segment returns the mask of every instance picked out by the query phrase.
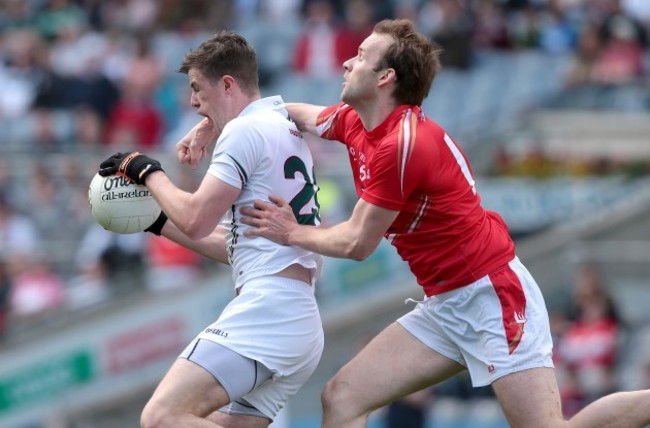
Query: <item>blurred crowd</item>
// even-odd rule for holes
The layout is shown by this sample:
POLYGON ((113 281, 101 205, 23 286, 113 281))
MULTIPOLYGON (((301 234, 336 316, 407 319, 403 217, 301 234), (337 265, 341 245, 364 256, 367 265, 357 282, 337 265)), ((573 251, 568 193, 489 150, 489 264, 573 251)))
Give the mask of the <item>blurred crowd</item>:
MULTIPOLYGON (((374 23, 384 18, 410 17, 422 31, 442 46, 444 69, 467 70, 476 66, 476 53, 488 51, 516 52, 528 49, 573 58, 565 85, 615 85, 639 82, 648 77, 648 33, 650 29, 650 0, 91 0, 0 0, 0 225, 0 337, 10 323, 46 318, 50 314, 96 306, 135 286, 157 292, 195 283, 206 271, 207 261, 165 240, 145 234, 114 236, 92 222, 87 203, 87 187, 100 160, 113 151, 139 149, 159 156, 169 164, 174 163, 173 145, 198 119, 189 104, 189 90, 185 76, 175 72, 184 54, 212 33, 225 27, 243 33, 257 49, 262 92, 266 96, 279 83, 300 75, 318 79, 340 79, 343 61, 355 55, 359 43, 371 32, 374 23), (135 285, 124 278, 135 278, 135 285)), ((583 376, 574 354, 584 348, 578 344, 563 346, 558 358, 568 362, 567 384, 583 376)), ((603 335, 615 335, 617 326, 605 299, 599 299, 597 308, 579 310, 579 319, 610 313, 612 321, 599 328, 603 335)), ((191 191, 197 184, 197 176, 179 169, 173 178, 191 191)), ((592 397, 591 391, 565 392, 575 403, 592 397)), ((606 369, 599 377, 599 392, 610 388, 606 369)), ((606 365, 617 359, 607 353, 595 361, 606 365)))
POLYGON ((153 149, 174 143, 175 130, 185 121, 192 121, 185 79, 175 72, 184 53, 199 43, 208 34, 222 28, 236 29, 249 38, 258 51, 262 87, 296 74, 324 78, 339 78, 343 61, 355 55, 358 44, 368 35, 376 21, 389 17, 407 17, 416 22, 419 29, 444 47, 443 62, 447 68, 470 69, 477 51, 534 49, 553 54, 571 54, 575 62, 567 78, 567 85, 624 83, 647 77, 646 56, 650 26, 650 5, 644 0, 289 0, 278 1, 264 0, 123 0, 107 2, 92 0, 2 0, 0 8, 0 123, 2 127, 2 145, 23 148, 29 146, 47 150, 94 148, 101 146, 153 149))

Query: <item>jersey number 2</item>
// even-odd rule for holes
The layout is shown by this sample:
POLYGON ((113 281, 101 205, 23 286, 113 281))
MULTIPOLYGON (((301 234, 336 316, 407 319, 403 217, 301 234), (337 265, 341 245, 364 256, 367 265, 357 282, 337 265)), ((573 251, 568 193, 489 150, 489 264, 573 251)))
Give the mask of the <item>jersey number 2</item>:
POLYGON ((298 156, 291 156, 284 162, 284 176, 288 179, 295 179, 297 171, 303 176, 305 183, 301 190, 293 197, 289 203, 299 224, 308 225, 316 225, 316 221, 319 217, 318 211, 319 205, 316 193, 317 186, 314 173, 310 176, 304 163, 298 156), (310 214, 299 214, 305 204, 306 206, 313 197, 316 208, 312 208, 310 214))

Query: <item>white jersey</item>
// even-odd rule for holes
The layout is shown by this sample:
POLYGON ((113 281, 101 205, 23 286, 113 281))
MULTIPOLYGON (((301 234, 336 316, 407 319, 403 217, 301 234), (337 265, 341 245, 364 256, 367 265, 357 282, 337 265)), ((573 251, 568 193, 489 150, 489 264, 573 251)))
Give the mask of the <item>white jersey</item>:
POLYGON ((305 140, 289 116, 281 97, 275 96, 257 100, 248 105, 239 115, 225 126, 217 142, 208 171, 217 178, 243 190, 231 209, 223 218, 222 225, 231 230, 227 240, 229 260, 232 267, 236 289, 251 279, 279 272, 292 264, 299 264, 314 271, 314 280, 319 276, 322 262, 321 256, 294 246, 284 246, 261 237, 247 237, 242 234, 251 227, 240 223, 240 207, 251 206, 256 199, 268 201, 269 194, 279 196, 288 201, 301 224, 320 225, 319 207, 316 197, 317 186, 315 181, 313 160, 305 140))

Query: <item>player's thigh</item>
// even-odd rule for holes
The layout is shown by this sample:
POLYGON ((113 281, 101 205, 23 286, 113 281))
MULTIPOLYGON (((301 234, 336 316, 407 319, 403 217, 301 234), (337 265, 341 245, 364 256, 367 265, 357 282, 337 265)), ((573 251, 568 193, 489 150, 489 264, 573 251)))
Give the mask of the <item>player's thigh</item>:
POLYGON ((265 428, 269 426, 271 421, 266 417, 246 415, 236 415, 226 414, 218 411, 211 414, 207 419, 215 423, 224 428, 265 428))
POLYGON ((398 398, 426 387, 441 382, 465 369, 462 365, 430 349, 398 323, 394 322, 374 338, 348 363, 337 373, 328 386, 328 390, 342 401, 351 400, 363 409, 370 410, 380 407, 398 398))
POLYGON ((520 371, 505 376, 495 381, 492 386, 511 428, 527 428, 531 427, 542 428, 561 427, 566 425, 562 414, 560 396, 554 370, 550 368, 543 367, 520 371))
POLYGON ((217 380, 207 371, 198 365, 184 358, 177 358, 157 387, 145 408, 145 412, 160 412, 173 415, 192 414, 200 417, 204 417, 225 405, 230 401, 227 393, 217 380))

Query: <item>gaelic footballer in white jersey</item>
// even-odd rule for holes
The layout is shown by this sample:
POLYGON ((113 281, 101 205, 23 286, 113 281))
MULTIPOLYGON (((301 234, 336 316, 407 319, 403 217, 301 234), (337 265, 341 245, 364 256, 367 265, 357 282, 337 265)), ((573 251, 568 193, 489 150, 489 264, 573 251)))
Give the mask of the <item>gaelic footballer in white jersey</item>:
POLYGON ((268 200, 270 194, 280 196, 289 202, 299 223, 318 226, 320 222, 316 193, 318 188, 315 181, 313 159, 300 131, 289 117, 281 96, 274 96, 257 100, 248 105, 239 115, 225 126, 216 144, 208 172, 223 181, 243 190, 235 204, 222 220, 222 225, 229 229, 228 246, 229 261, 233 270, 233 276, 236 290, 249 280, 278 272, 292 264, 299 264, 313 271, 312 282, 319 276, 322 262, 322 256, 295 247, 279 245, 265 238, 244 236, 244 231, 251 227, 241 223, 239 209, 243 206, 251 206, 256 199, 268 200))

